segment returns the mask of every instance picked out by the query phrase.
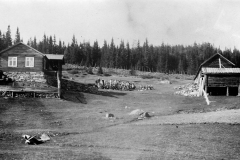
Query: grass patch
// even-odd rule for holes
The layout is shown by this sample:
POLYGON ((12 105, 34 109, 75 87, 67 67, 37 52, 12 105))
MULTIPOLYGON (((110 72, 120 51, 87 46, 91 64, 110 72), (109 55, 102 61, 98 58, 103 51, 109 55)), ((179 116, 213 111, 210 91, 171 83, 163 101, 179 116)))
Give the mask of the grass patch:
POLYGON ((99 67, 97 73, 98 74, 103 74, 103 70, 102 67, 99 67))
POLYGON ((68 73, 73 74, 78 74, 79 72, 79 71, 75 69, 73 70, 68 71, 68 73))
POLYGON ((131 70, 130 69, 129 73, 131 76, 136 76, 136 69, 135 71, 132 67, 131 70))
POLYGON ((93 69, 94 68, 90 67, 86 70, 88 74, 93 74, 93 69))
POLYGON ((151 79, 156 78, 152 75, 142 75, 141 78, 144 79, 151 79))
POLYGON ((66 75, 61 76, 66 79, 70 78, 66 75))
POLYGON ((111 76, 111 74, 107 73, 102 74, 107 77, 111 76))

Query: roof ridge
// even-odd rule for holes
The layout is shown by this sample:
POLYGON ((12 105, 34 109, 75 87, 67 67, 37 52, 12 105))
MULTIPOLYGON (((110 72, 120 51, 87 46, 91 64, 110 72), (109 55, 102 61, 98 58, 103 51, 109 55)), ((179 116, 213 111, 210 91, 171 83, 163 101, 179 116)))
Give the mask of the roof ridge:
POLYGON ((20 44, 22 44, 37 52, 43 56, 46 56, 41 52, 26 44, 22 42, 20 42, 18 43, 13 45, 1 51, 0 54, 4 53, 4 52, 8 51, 8 50, 13 48, 20 44))
POLYGON ((199 67, 196 75, 194 79, 194 81, 197 77, 203 65, 213 58, 218 55, 225 60, 235 66, 235 64, 229 60, 219 53, 217 51, 217 53, 213 55, 202 63, 199 67))

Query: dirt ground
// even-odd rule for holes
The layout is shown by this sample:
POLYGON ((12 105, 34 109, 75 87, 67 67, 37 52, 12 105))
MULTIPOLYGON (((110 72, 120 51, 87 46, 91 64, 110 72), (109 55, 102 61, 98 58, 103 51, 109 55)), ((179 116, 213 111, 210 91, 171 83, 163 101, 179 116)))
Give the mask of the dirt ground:
MULTIPOLYGON (((67 91, 64 95, 64 99, 48 99, 34 98, 28 99, 18 98, 8 99, 0 98, 0 159, 16 159, 31 160, 57 159, 106 160, 113 159, 125 160, 129 159, 133 160, 178 159, 240 159, 240 123, 240 101, 239 97, 209 96, 211 103, 208 107, 203 97, 185 97, 174 94, 174 86, 181 85, 192 81, 177 79, 172 80, 172 84, 161 84, 159 79, 143 79, 135 77, 126 77, 112 76, 101 78, 108 79, 119 79, 128 80, 140 84, 150 84, 154 86, 155 90, 141 91, 128 91, 100 90, 99 94, 79 93, 67 91), (51 140, 40 145, 25 145, 21 134, 38 135, 42 133, 46 133, 50 136, 51 140), (141 109, 148 112, 152 117, 148 119, 138 120, 136 115, 129 115, 129 113, 136 109, 141 109), (115 118, 105 118, 106 113, 110 113, 114 114, 115 118)), ((73 79, 82 82, 93 82, 99 77, 95 75, 79 75, 73 79)))

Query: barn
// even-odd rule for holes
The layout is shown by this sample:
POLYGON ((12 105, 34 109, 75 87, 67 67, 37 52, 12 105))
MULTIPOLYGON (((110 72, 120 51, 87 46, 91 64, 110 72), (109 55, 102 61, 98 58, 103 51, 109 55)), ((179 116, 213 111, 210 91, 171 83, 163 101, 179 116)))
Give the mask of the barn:
MULTIPOLYGON (((61 88, 60 83, 62 72, 62 66, 64 63, 64 59, 63 55, 54 55, 44 54, 29 46, 21 42, 20 42, 0 52, 0 70, 9 78, 13 80, 13 82, 11 85, 12 88, 9 89, 10 86, 8 86, 8 91, 11 90, 17 90, 17 88, 21 88, 21 91, 28 89, 29 90, 36 90, 36 88, 39 90, 46 90, 49 86, 53 86, 57 87, 57 84, 59 85, 58 88, 61 88), (59 80, 58 84, 57 80, 59 80)), ((2 85, 1 88, 5 88, 2 85)), ((54 89, 54 87, 51 88, 54 89)))
POLYGON ((240 95, 240 68, 236 68, 234 63, 233 63, 219 53, 217 53, 205 61, 201 64, 194 79, 194 81, 199 87, 199 95, 203 95, 205 91, 208 95, 218 95, 235 96, 240 95))

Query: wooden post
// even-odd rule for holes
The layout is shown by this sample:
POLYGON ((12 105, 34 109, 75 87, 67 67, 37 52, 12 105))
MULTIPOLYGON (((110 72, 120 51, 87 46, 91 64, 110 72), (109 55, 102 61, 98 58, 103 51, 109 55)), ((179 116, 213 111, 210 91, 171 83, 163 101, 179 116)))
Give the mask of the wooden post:
POLYGON ((239 76, 238 87, 238 96, 240 96, 240 78, 239 76))
POLYGON ((202 90, 202 77, 200 77, 199 80, 199 96, 201 96, 202 90))
POLYGON ((229 87, 227 85, 227 91, 226 96, 229 96, 229 87))
POLYGON ((204 75, 202 85, 202 91, 201 96, 203 96, 204 92, 203 93, 204 89, 206 80, 206 75, 204 75))
POLYGON ((46 60, 47 62, 46 58, 43 59, 44 63, 44 69, 45 71, 47 67, 47 63, 46 60))
POLYGON ((240 96, 240 83, 238 86, 238 96, 240 96))
POLYGON ((58 61, 58 67, 57 78, 58 90, 58 94, 59 98, 62 98, 61 91, 61 85, 62 71, 62 61, 58 61))
POLYGON ((221 59, 219 57, 219 68, 221 68, 221 59))
POLYGON ((208 94, 208 75, 206 75, 205 90, 206 94, 208 94))

